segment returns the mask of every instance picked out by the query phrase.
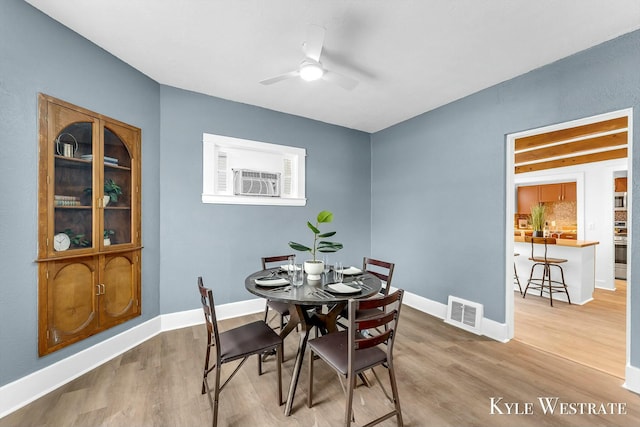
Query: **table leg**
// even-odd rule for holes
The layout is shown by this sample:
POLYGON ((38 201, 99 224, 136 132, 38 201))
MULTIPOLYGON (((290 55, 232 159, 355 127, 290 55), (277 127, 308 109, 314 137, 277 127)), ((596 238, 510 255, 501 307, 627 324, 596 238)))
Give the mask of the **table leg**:
MULTIPOLYGON (((310 330, 312 326, 309 318, 304 307, 292 304, 290 304, 290 322, 286 325, 288 326, 293 323, 300 324, 303 330, 301 335, 293 372, 288 395, 285 410, 285 416, 290 416, 296 389, 302 365, 310 330)), ((286 331, 287 328, 280 334, 287 334, 291 331, 286 331)))

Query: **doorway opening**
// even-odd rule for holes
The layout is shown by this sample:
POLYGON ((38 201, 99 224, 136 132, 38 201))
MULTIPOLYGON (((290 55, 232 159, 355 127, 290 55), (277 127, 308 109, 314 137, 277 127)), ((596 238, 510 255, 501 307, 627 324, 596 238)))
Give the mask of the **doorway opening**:
MULTIPOLYGON (((507 332, 509 339, 516 339, 544 350, 623 378, 629 361, 629 329, 630 309, 627 287, 631 282, 628 268, 626 280, 616 279, 614 266, 615 250, 614 240, 615 222, 621 218, 620 211, 615 210, 614 180, 626 173, 631 178, 632 138, 632 109, 626 109, 588 118, 507 135, 507 197, 505 275, 507 332), (517 271, 523 291, 528 280, 531 263, 526 252, 514 258, 514 247, 524 248, 513 241, 527 234, 526 212, 518 208, 517 186, 528 185, 555 186, 567 182, 575 182, 575 238, 579 241, 596 241, 593 283, 587 298, 570 305, 565 302, 556 303, 551 308, 547 297, 529 293, 524 300, 514 282, 514 259, 518 258, 522 271, 517 271)), ((631 231, 631 185, 625 195, 625 228, 631 231)), ((556 226, 554 219, 554 229, 567 237, 573 237, 571 227, 556 226)), ((631 242, 630 233, 626 241, 631 242)))

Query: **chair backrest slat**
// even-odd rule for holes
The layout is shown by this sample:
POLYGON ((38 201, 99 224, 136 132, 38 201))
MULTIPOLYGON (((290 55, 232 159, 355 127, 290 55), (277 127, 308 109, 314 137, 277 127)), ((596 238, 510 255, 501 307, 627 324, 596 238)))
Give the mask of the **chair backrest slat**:
POLYGON ((269 268, 268 264, 276 262, 288 261, 289 258, 294 256, 294 254, 289 254, 287 255, 280 255, 276 256, 262 257, 261 262, 262 260, 262 269, 265 270, 269 268))
POLYGON ((389 291, 391 284, 395 264, 388 262, 372 258, 364 257, 363 260, 363 265, 362 270, 374 275, 384 282, 384 286, 379 293, 386 295, 390 292, 389 291))
POLYGON ((220 346, 219 341, 219 333, 216 316, 214 298, 211 289, 207 288, 203 285, 202 277, 198 277, 198 286, 201 298, 201 301, 208 332, 208 344, 211 345, 212 341, 215 343, 216 353, 218 357, 215 359, 219 360, 219 350, 220 346))
POLYGON ((348 350, 349 366, 350 372, 353 368, 353 361, 355 356, 355 352, 382 344, 386 344, 387 358, 391 358, 392 351, 396 328, 397 328, 404 290, 399 289, 392 293, 383 297, 361 300, 353 299, 349 301, 349 346, 348 350), (358 310, 364 309, 378 309, 380 312, 369 315, 363 318, 358 318, 356 314, 358 310))

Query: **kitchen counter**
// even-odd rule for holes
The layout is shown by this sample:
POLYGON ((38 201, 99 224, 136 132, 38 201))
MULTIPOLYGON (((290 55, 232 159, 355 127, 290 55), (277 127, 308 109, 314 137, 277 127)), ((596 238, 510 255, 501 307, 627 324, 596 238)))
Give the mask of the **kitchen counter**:
MULTIPOLYGON (((567 259, 567 262, 561 264, 564 272, 565 281, 572 303, 580 305, 587 303, 593 299, 593 293, 595 286, 595 264, 596 248, 599 242, 595 241, 564 239, 557 239, 557 244, 548 246, 548 257, 567 259)), ((519 254, 514 259, 518 276, 524 292, 533 264, 529 259, 531 255, 531 243, 525 241, 525 237, 514 236, 514 252, 519 254)), ((535 256, 542 256, 544 252, 544 245, 535 244, 535 256)), ((562 293, 555 293, 553 299, 561 301, 567 301, 566 295, 562 293)), ((560 275, 556 268, 552 268, 553 280, 560 280, 560 275)), ((527 297, 540 295, 539 291, 528 292, 527 297)), ((542 268, 537 266, 536 275, 541 274, 542 268)), ((548 298, 548 293, 542 296, 548 298)))
MULTIPOLYGON (((578 240, 568 239, 564 239, 560 238, 556 240, 556 246, 575 247, 580 248, 589 246, 598 245, 599 243, 598 241, 578 240)), ((527 243, 530 247, 530 243, 526 242, 524 237, 518 236, 514 236, 514 242, 518 242, 527 243)))

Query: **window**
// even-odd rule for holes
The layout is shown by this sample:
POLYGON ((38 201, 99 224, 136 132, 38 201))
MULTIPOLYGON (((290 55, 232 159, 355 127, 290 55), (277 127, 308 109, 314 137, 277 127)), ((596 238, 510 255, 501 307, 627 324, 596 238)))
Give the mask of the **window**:
POLYGON ((203 138, 203 186, 202 199, 203 203, 305 206, 306 202, 305 193, 305 165, 306 149, 216 135, 204 133, 203 138))

